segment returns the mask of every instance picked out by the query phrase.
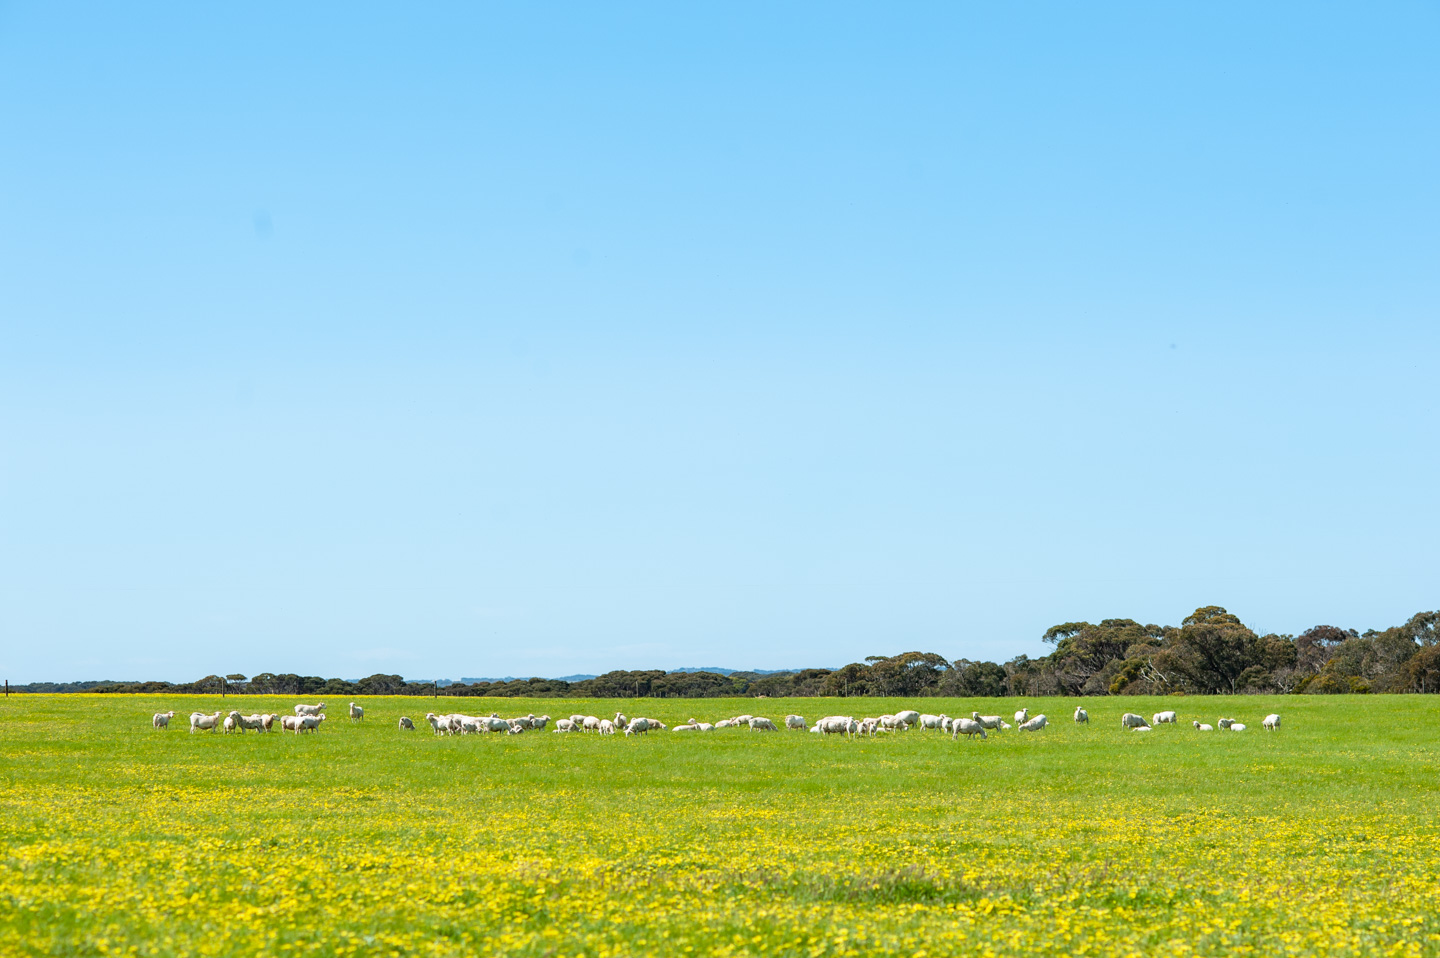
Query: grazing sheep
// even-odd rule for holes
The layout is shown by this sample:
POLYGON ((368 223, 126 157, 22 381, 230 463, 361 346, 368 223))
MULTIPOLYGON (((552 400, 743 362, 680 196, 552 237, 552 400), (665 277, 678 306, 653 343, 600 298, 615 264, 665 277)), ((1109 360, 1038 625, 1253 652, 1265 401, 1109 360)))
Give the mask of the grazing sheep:
POLYGON ((415 730, 415 726, 410 718, 401 715, 398 722, 398 730, 415 730))
POLYGON ((1121 723, 1123 728, 1129 728, 1148 727, 1148 724, 1143 717, 1137 714, 1126 712, 1122 717, 1121 723))
POLYGON ((552 718, 547 714, 536 717, 532 717, 532 726, 534 730, 539 731, 544 730, 552 718))
POLYGON ((573 732, 577 730, 575 724, 569 719, 566 718, 556 719, 556 727, 553 732, 559 734, 573 732))
POLYGON ((214 730, 220 722, 221 712, 218 711, 212 715, 196 712, 191 714, 190 719, 190 731, 192 732, 203 730, 214 730))
POLYGON ((1204 732, 1209 732, 1214 730, 1212 725, 1207 724, 1203 724, 1196 720, 1192 720, 1192 724, 1196 730, 1204 732))
POLYGON ((913 726, 919 722, 921 717, 919 711, 908 710, 896 712, 895 717, 903 723, 905 728, 913 726))
POLYGON ((613 735, 615 731, 616 727, 613 721, 607 719, 600 722, 599 733, 602 735, 613 735))
POLYGON ((582 729, 586 732, 599 732, 601 720, 595 716, 584 716, 582 723, 582 729))
POLYGON ((1019 729, 1025 731, 1038 731, 1044 728, 1048 723, 1047 717, 1042 713, 1032 718, 1019 726, 1019 729))
POLYGON ((1153 714, 1152 721, 1152 725, 1167 724, 1175 724, 1177 721, 1177 713, 1174 711, 1163 711, 1153 714))
POLYGON ((152 718, 152 727, 160 729, 167 729, 169 722, 176 714, 173 710, 162 713, 155 713, 152 718))
POLYGON ((1233 722, 1228 728, 1233 732, 1242 732, 1246 730, 1246 727, 1243 723, 1233 722))
POLYGON ((643 734, 648 732, 650 726, 648 720, 641 718, 634 718, 625 726, 624 733, 627 736, 643 734))
POLYGON ((294 711, 296 716, 317 715, 325 708, 325 703, 322 702, 317 705, 308 705, 298 704, 294 706, 294 711))
POLYGON ((352 721, 364 720, 364 709, 352 701, 349 704, 349 716, 352 721))
POLYGON ((1016 725, 1022 725, 1027 721, 1029 716, 1028 707, 1020 710, 1014 713, 1014 721, 1016 725))
MULTIPOLYGON (((806 723, 802 715, 791 714, 786 717, 786 725, 787 729, 802 730, 806 728, 806 723)), ((716 723, 716 727, 720 728, 720 723, 716 723)))
POLYGON ((1088 712, 1082 707, 1077 706, 1074 715, 1074 722, 1077 724, 1088 724, 1088 712))
POLYGON ((946 724, 947 716, 925 713, 920 715, 918 723, 922 729, 927 729, 932 730, 939 729, 943 729, 946 724))
POLYGON ((426 719, 432 727, 436 735, 448 735, 452 733, 449 721, 449 716, 439 716, 434 713, 426 713, 426 719))
POLYGON ((754 717, 749 721, 749 726, 752 731, 779 731, 771 719, 761 717, 754 717))
POLYGON ((297 735, 304 731, 316 731, 326 717, 323 713, 318 715, 310 715, 298 716, 295 731, 297 735))
POLYGON ((1280 715, 1273 713, 1266 716, 1262 722, 1262 726, 1265 730, 1270 731, 1278 730, 1280 726, 1280 715))
POLYGON ((856 724, 851 717, 833 716, 827 716, 817 721, 817 728, 824 734, 839 734, 850 735, 854 734, 852 727, 856 724))
POLYGON ((527 726, 522 725, 517 721, 509 721, 507 724, 507 734, 522 734, 527 730, 527 726))
POLYGON ((952 741, 960 734, 966 735, 968 740, 978 733, 982 740, 987 737, 985 727, 980 723, 970 719, 958 718, 952 722, 952 741))
POLYGON ((569 719, 577 729, 583 729, 585 717, 583 714, 570 715, 569 719))

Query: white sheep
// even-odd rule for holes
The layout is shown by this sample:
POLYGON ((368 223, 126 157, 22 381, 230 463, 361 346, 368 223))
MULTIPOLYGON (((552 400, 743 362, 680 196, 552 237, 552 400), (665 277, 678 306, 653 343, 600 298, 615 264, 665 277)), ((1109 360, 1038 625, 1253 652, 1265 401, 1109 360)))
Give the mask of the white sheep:
POLYGON ((222 724, 223 732, 227 734, 240 728, 239 721, 241 717, 239 711, 231 711, 225 718, 222 724))
POLYGON ((906 729, 913 726, 919 722, 921 717, 919 711, 908 710, 896 712, 895 717, 901 721, 906 729))
POLYGON ((1149 726, 1140 726, 1132 728, 1132 731, 1137 732, 1151 732, 1152 728, 1149 726))
POLYGON ((952 741, 960 734, 964 734, 971 739, 977 732, 982 740, 987 737, 985 727, 978 722, 970 719, 958 718, 952 722, 952 741))
POLYGON ((191 714, 190 719, 190 731, 192 732, 203 730, 214 730, 220 722, 221 712, 218 711, 212 715, 196 712, 191 714))
POLYGON ((923 713, 919 717, 918 723, 922 729, 935 730, 944 728, 947 716, 927 713, 923 713))
POLYGON ((698 730, 698 724, 688 722, 677 725, 671 729, 672 733, 689 732, 698 730))
MULTIPOLYGON (((802 715, 795 714, 786 715, 786 725, 787 729, 798 730, 802 730, 806 728, 806 723, 802 715)), ((717 728, 721 727, 721 723, 716 723, 717 728)))
POLYGON ((1088 724, 1088 712, 1082 707, 1077 706, 1074 715, 1074 722, 1077 724, 1088 724))
POLYGON ((610 720, 606 719, 600 721, 599 733, 602 735, 613 735, 616 728, 615 723, 610 720))
POLYGON ((349 704, 349 716, 352 721, 364 720, 364 709, 352 701, 349 704))
POLYGON ((301 717, 295 716, 281 716, 280 718, 282 731, 293 731, 297 729, 301 717))
POLYGON ((534 730, 539 731, 544 730, 552 718, 547 714, 537 717, 532 716, 532 726, 534 730))
POLYGON ((171 711, 160 713, 155 713, 152 718, 152 727, 159 729, 167 729, 169 722, 176 714, 172 709, 171 711))
POLYGON ((1007 727, 999 715, 983 716, 976 712, 972 711, 971 720, 988 729, 997 730, 1003 726, 1007 727))
POLYGON ((322 702, 316 705, 308 705, 298 704, 294 706, 295 716, 315 715, 319 714, 325 707, 325 703, 322 702))
POLYGON ((398 730, 415 730, 415 727, 411 719, 405 716, 400 716, 398 723, 398 730))
POLYGON ((1233 732, 1242 732, 1246 730, 1246 726, 1243 723, 1233 722, 1228 728, 1233 732))
POLYGON ((1044 728, 1048 723, 1047 716, 1042 713, 1030 719, 1026 722, 1020 725, 1019 729, 1025 731, 1038 731, 1044 728))
POLYGON ((269 716, 262 714, 254 714, 247 716, 239 716, 238 723, 241 730, 255 730, 260 733, 266 732, 266 720, 269 716))
POLYGON ((312 715, 298 716, 295 731, 297 735, 303 731, 316 731, 326 717, 323 713, 318 715, 312 715))
POLYGON ((573 732, 577 730, 575 725, 569 718, 561 718, 556 720, 556 727, 553 733, 560 734, 573 732))
POLYGON ((582 722, 582 727, 585 732, 599 732, 601 720, 595 716, 584 716, 582 722))
POLYGON ((855 723, 851 717, 833 716, 827 716, 817 721, 817 726, 823 734, 840 734, 849 735, 853 734, 852 727, 855 723))
POLYGON ((1134 713, 1125 712, 1122 716, 1121 723, 1123 728, 1131 728, 1148 727, 1148 724, 1142 716, 1134 713))
POLYGON ((1020 710, 1014 713, 1014 721, 1016 725, 1023 725, 1028 719, 1029 716, 1028 707, 1020 710))
POLYGON ((1196 730, 1204 732, 1209 732, 1214 730, 1212 725, 1207 724, 1203 724, 1196 720, 1192 720, 1192 725, 1196 730))
POLYGON ((1262 724, 1263 729, 1270 731, 1278 730, 1280 726, 1280 718, 1279 714, 1271 713, 1264 718, 1262 724))
POLYGON ((433 713, 426 713, 426 719, 432 727, 436 735, 447 735, 452 734, 449 721, 449 716, 440 716, 433 713))
POLYGON ((1177 721, 1177 713, 1174 711, 1163 711, 1153 714, 1152 721, 1152 725, 1167 724, 1175 724, 1177 721))
POLYGON ((628 718, 621 712, 617 711, 612 720, 614 726, 618 729, 624 729, 628 724, 628 718))
POLYGON ((569 719, 574 726, 578 729, 583 729, 586 716, 582 714, 574 714, 569 717, 569 719))
POLYGON ((752 731, 779 731, 771 719, 763 717, 754 717, 749 721, 749 726, 752 731))
POLYGON ((698 730, 702 732, 713 731, 715 727, 712 723, 699 722, 698 725, 698 730))

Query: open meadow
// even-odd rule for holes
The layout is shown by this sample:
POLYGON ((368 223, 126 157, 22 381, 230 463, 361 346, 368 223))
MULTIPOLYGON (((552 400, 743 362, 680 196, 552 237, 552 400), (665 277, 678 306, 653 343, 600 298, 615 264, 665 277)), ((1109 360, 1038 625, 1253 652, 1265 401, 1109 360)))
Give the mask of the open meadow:
POLYGON ((1075 700, 650 700, 604 701, 365 698, 366 721, 351 724, 340 701, 315 735, 188 733, 187 714, 219 708, 290 713, 294 698, 30 695, 0 703, 0 953, 8 955, 1012 955, 1440 954, 1440 696, 1089 698, 1090 726, 1070 722, 1075 700), (874 715, 906 707, 965 716, 975 709, 1008 715, 1025 704, 1053 720, 1039 733, 1003 732, 979 742, 918 730, 855 740, 796 731, 655 732, 643 737, 540 733, 434 737, 424 712, 647 715, 672 724, 756 712, 782 723, 785 713, 874 715), (1120 714, 1174 708, 1183 724, 1138 734, 1120 729, 1120 714), (1195 732, 1190 719, 1212 723, 1223 714, 1249 724, 1245 733, 1195 732), (171 708, 179 713, 168 731, 150 728, 151 713, 171 708), (1283 715, 1281 731, 1263 732, 1259 720, 1271 710, 1283 715), (400 714, 416 720, 417 732, 396 730, 400 714))

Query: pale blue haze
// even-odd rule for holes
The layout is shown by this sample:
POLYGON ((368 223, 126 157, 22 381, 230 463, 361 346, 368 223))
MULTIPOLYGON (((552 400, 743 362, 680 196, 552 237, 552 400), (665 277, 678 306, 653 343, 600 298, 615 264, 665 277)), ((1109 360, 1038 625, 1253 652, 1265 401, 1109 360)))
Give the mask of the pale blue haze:
POLYGON ((1294 633, 1317 623, 1380 628, 1439 605, 1436 370, 1440 355, 1440 9, 1433 4, 1071 4, 75 5, 0 5, 0 671, 11 680, 196 677, 214 671, 440 676, 568 673, 710 664, 739 668, 831 665, 911 648, 993 660, 1043 652, 1039 634, 1058 621, 1119 616, 1174 623, 1199 604, 1223 604, 1259 628, 1294 633))

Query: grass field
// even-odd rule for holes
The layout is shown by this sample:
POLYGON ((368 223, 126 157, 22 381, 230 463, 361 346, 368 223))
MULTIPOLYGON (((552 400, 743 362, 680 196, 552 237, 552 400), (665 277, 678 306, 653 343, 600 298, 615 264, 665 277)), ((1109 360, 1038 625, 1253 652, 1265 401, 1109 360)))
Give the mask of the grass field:
MULTIPOLYGON (((318 735, 188 734, 185 715, 222 706, 212 697, 14 696, 0 703, 0 954, 279 955, 577 955, 1440 954, 1440 696, 1088 699, 1092 725, 1074 727, 1066 700, 648 700, 627 702, 366 698, 367 721, 351 725, 338 702, 318 735), (443 738, 395 729, 401 713, 420 721, 435 704, 473 714, 645 714, 671 723, 739 714, 876 714, 911 705, 938 712, 1044 710, 1055 723, 1038 734, 1002 733, 980 743, 917 731, 854 742, 798 732, 655 733, 639 739, 544 733, 443 738), (1136 735, 1119 729, 1119 714, 1177 708, 1184 725, 1136 735), (1195 733, 1187 721, 1228 715, 1251 724, 1246 733, 1195 733), (150 713, 172 707, 180 713, 168 732, 150 728, 150 713), (1272 709, 1284 715, 1280 733, 1263 733, 1259 719, 1272 709)), ((225 698, 224 708, 288 712, 295 698, 225 698)))

